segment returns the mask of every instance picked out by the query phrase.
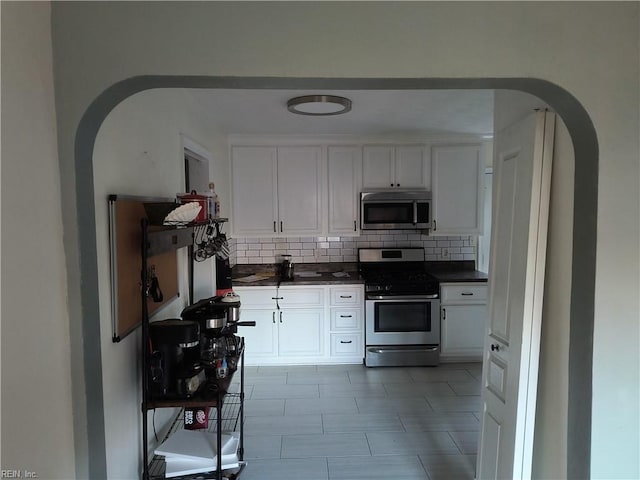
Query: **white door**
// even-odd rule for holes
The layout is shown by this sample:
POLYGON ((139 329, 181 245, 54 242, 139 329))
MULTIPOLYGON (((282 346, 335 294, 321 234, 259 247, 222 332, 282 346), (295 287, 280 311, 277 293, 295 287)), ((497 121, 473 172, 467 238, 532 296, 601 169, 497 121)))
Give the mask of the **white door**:
POLYGON ((278 333, 278 352, 280 356, 293 357, 305 357, 309 356, 314 357, 324 354, 323 343, 323 327, 324 309, 281 309, 278 313, 279 330, 278 333))
POLYGON ((322 233, 322 163, 320 147, 314 147, 302 146, 300 147, 278 147, 278 176, 278 203, 279 221, 278 232, 292 235, 310 235, 322 233))
POLYGON ((232 149, 233 188, 232 193, 232 223, 233 231, 236 236, 271 236, 276 232, 277 212, 277 156, 275 147, 247 146, 239 146, 232 149))
POLYGON ((335 234, 347 236, 357 236, 359 231, 357 226, 360 184, 361 158, 361 148, 354 146, 329 146, 328 150, 329 192, 329 234, 335 234))
POLYGON ((441 352, 443 355, 462 356, 480 356, 484 345, 484 338, 487 314, 486 305, 442 305, 441 310, 441 352))
POLYGON ((531 476, 543 288, 555 114, 544 112, 537 112, 496 134, 495 145, 494 221, 491 250, 489 313, 489 323, 485 340, 482 388, 482 411, 477 473, 477 479, 523 479, 531 476))
POLYGON ((430 164, 428 160, 428 152, 426 148, 422 146, 397 146, 395 150, 395 177, 396 187, 409 188, 426 189, 430 187, 430 164))
POLYGON ((394 162, 394 146, 371 146, 363 146, 363 155, 362 182, 363 188, 386 188, 395 187, 394 162))
POLYGON ((433 147, 432 158, 433 231, 432 235, 460 235, 481 234, 483 226, 483 181, 484 163, 480 145, 450 145, 433 147))
POLYGON ((277 353, 277 312, 273 309, 242 309, 242 320, 251 321, 256 321, 255 327, 243 326, 238 326, 238 335, 245 338, 245 357, 247 362, 253 363, 257 360, 274 357, 277 353))

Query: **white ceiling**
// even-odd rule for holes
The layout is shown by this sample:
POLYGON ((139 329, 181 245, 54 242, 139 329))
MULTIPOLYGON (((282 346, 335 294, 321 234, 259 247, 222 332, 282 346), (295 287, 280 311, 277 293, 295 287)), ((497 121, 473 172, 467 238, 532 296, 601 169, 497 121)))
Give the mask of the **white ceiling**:
POLYGON ((188 91, 209 114, 221 132, 228 134, 308 134, 401 135, 463 134, 491 135, 493 131, 493 90, 347 90, 335 91, 220 89, 192 89, 188 91), (347 97, 352 100, 352 111, 342 115, 318 117, 292 114, 286 108, 287 99, 309 94, 327 94, 347 97))

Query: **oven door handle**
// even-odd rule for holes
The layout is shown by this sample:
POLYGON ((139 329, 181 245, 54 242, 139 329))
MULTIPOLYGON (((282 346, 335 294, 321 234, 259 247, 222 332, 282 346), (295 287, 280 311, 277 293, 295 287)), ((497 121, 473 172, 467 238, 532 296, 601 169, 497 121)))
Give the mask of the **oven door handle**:
POLYGON ((433 294, 429 295, 378 295, 376 296, 372 295, 368 295, 365 300, 395 301, 416 300, 431 300, 440 298, 438 294, 433 294))

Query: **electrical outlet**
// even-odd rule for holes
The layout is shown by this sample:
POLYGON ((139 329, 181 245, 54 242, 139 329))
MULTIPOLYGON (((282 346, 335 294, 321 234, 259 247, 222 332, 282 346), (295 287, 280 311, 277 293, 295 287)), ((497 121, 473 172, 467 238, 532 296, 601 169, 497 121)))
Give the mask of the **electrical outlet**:
POLYGON ((445 258, 449 258, 449 252, 448 248, 442 248, 442 257, 445 258))

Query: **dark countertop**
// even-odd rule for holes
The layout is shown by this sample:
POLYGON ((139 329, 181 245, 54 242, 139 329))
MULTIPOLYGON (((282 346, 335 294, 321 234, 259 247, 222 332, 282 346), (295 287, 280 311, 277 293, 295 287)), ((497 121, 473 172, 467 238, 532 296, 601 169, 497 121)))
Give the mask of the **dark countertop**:
POLYGON ((278 269, 279 265, 237 265, 232 268, 232 282, 234 287, 249 286, 297 286, 330 285, 353 284, 362 284, 365 282, 358 273, 356 263, 337 263, 305 264, 294 264, 294 280, 283 280, 279 282, 278 269), (262 276, 269 276, 268 278, 247 282, 238 281, 238 278, 246 277, 251 275, 262 276), (305 272, 311 272, 319 274, 318 276, 303 276, 305 272), (338 272, 338 276, 332 275, 338 272))
MULTIPOLYGON (((356 263, 337 263, 303 264, 294 264, 294 280, 283 280, 279 283, 278 269, 279 265, 270 264, 264 265, 237 265, 232 268, 232 279, 234 287, 248 286, 297 286, 356 284, 364 284, 364 280, 358 273, 356 263), (237 279, 252 275, 265 278, 249 282, 242 282, 237 279), (305 272, 314 272, 320 275, 309 277, 298 275, 305 272), (341 276, 332 275, 339 272, 341 276)), ((426 262, 427 271, 441 283, 452 282, 487 282, 489 276, 485 273, 477 270, 473 261, 453 261, 443 262, 426 262)))
POLYGON ((476 270, 475 265, 473 261, 452 261, 448 262, 443 261, 439 262, 427 262, 427 271, 437 279, 440 283, 452 282, 487 282, 488 278, 487 273, 476 270))

